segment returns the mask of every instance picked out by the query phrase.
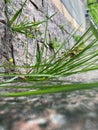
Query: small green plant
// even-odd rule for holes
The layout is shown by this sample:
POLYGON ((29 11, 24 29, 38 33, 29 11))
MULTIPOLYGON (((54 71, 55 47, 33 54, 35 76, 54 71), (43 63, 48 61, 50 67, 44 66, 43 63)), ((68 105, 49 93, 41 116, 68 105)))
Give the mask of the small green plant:
POLYGON ((76 42, 79 40, 81 36, 76 34, 74 34, 73 37, 76 42))
POLYGON ((56 39, 51 39, 50 42, 50 49, 52 49, 56 50, 60 47, 60 43, 61 41, 60 40, 55 38, 56 39))

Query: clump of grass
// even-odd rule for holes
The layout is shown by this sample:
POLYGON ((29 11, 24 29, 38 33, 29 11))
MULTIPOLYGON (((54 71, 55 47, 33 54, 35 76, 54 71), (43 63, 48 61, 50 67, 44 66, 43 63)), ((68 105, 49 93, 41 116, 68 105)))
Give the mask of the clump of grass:
POLYGON ((29 91, 13 93, 0 93, 0 96, 6 96, 4 97, 10 96, 14 96, 12 97, 19 96, 24 96, 35 95, 51 93, 59 92, 63 92, 76 90, 93 88, 98 86, 98 83, 80 84, 69 84, 61 85, 63 84, 57 85, 57 80, 54 84, 50 84, 50 82, 54 82, 54 79, 57 79, 61 77, 66 77, 73 74, 81 73, 98 69, 98 48, 97 50, 98 45, 98 41, 96 37, 94 37, 94 32, 92 31, 92 27, 88 28, 86 32, 80 37, 81 36, 75 37, 78 35, 74 32, 73 31, 66 40, 60 43, 56 40, 55 39, 51 40, 52 42, 52 46, 55 50, 54 53, 47 58, 44 54, 44 49, 45 51, 46 46, 48 46, 47 41, 47 37, 46 32, 47 34, 48 20, 50 20, 54 15, 54 14, 46 19, 46 20, 35 22, 31 22, 23 21, 18 24, 14 24, 16 20, 21 14, 23 8, 26 2, 27 1, 25 1, 22 6, 9 21, 10 23, 9 25, 13 32, 16 32, 21 33, 33 39, 37 40, 37 36, 32 34, 31 27, 34 31, 38 31, 38 26, 41 25, 46 22, 46 27, 45 34, 44 43, 40 48, 40 46, 37 42, 36 55, 36 60, 34 64, 30 66, 11 66, 19 69, 20 68, 25 68, 30 70, 25 73, 26 74, 16 73, 18 74, 12 73, 10 74, 0 73, 1 78, 2 76, 11 78, 3 82, 0 82, 0 88, 12 88, 10 89, 17 88, 15 89, 30 88, 36 91, 29 91), (62 54, 60 54, 62 49, 66 46, 69 41, 73 36, 77 39, 76 40, 73 46, 69 48, 64 50, 62 54), (27 82, 33 84, 29 86, 16 86, 8 85, 8 83, 15 83, 18 82, 27 82), (55 47, 55 43, 57 47, 56 49, 55 47), (48 83, 48 85, 45 84, 48 83))

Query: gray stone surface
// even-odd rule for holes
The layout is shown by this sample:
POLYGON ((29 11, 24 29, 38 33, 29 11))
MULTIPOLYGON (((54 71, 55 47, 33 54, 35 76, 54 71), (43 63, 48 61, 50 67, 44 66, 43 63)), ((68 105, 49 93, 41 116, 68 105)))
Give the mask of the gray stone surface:
POLYGON ((64 79, 70 82, 74 82, 81 83, 86 82, 84 83, 94 82, 98 82, 98 70, 94 70, 96 71, 84 72, 86 73, 75 74, 71 76, 69 76, 66 78, 64 79))
POLYGON ((34 97, 30 96, 30 97, 10 98, 0 98, 0 125, 3 130, 51 130, 93 130, 97 130, 98 128, 98 89, 88 90, 77 91, 65 93, 52 94, 41 96, 34 97))
MULTIPOLYGON (((51 1, 44 0, 43 2, 36 0, 32 0, 31 2, 28 0, 19 19, 17 20, 21 22, 23 19, 27 18, 28 21, 41 21, 47 19, 46 15, 50 16, 54 14, 54 13, 58 13, 48 21, 47 38, 47 44, 50 44, 50 40, 55 38, 59 41, 64 41, 72 30, 73 27, 71 25, 66 19, 59 11, 51 1), (62 31, 61 27, 62 25, 64 29, 62 31)), ((13 34, 13 39, 11 39, 11 40, 13 47, 13 54, 16 66, 17 65, 25 65, 26 63, 26 56, 27 48, 28 50, 28 63, 29 65, 34 63, 35 59, 36 49, 36 42, 38 42, 34 39, 26 38, 26 36, 19 34, 13 34), (27 47, 28 45, 28 48, 27 47)), ((2 50, 4 50, 3 44, 1 40, 4 36, 4 29, 6 26, 6 20, 4 12, 5 7, 4 2, 5 1, 1 0, 0 3, 0 19, 4 19, 3 20, 5 23, 0 22, 0 33, 3 35, 0 35, 0 55, 2 55, 2 50)), ((10 20, 15 13, 17 9, 18 10, 23 2, 25 1, 23 0, 13 0, 9 5, 8 11, 10 15, 9 14, 10 20)), ((39 25, 39 29, 41 33, 41 38, 37 39, 41 42, 38 44, 42 45, 43 43, 44 37, 45 33, 46 23, 45 23, 40 26, 39 25)), ((47 55, 49 55, 52 53, 51 50, 48 49, 48 53, 47 55)), ((4 60, 6 59, 2 58, 3 63, 6 61, 4 60)), ((9 34, 8 31, 7 34, 9 34)), ((8 45, 8 44, 9 43, 5 44, 8 45)), ((5 55, 2 56, 5 57, 5 55)), ((8 47, 7 48, 9 51, 8 47)), ((10 55, 9 57, 11 58, 10 55)), ((44 54, 46 55, 46 53, 44 54)), ((72 43, 72 40, 71 41, 72 43)))

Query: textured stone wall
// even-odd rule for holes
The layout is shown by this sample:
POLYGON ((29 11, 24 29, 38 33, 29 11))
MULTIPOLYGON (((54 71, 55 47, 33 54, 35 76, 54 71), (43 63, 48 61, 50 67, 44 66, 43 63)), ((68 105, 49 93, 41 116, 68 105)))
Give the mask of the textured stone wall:
MULTIPOLYGON (((6 7, 4 1, 5 0, 1 0, 0 3, 0 55, 1 61, 4 63, 7 59, 7 61, 11 58, 15 59, 14 60, 14 64, 19 65, 25 65, 26 63, 26 57, 27 45, 28 47, 28 63, 30 64, 34 63, 36 51, 36 42, 39 42, 34 39, 26 38, 26 36, 21 34, 10 32, 11 30, 8 29, 7 20, 4 12, 6 7), (6 37, 5 35, 6 33, 6 37)), ((47 40, 47 44, 49 45, 51 39, 56 39, 59 41, 63 41, 67 38, 69 34, 72 30, 73 28, 70 23, 68 22, 64 16, 50 0, 49 1, 45 0, 27 0, 26 4, 20 17, 17 22, 21 22, 25 17, 28 21, 39 21, 46 20, 48 15, 48 18, 54 14, 56 14, 48 21, 47 36, 46 34, 47 40), (63 26, 63 30, 62 28, 63 26)), ((10 3, 8 3, 8 10, 10 19, 21 6, 23 4, 24 0, 12 0, 12 2, 10 3)), ((38 44, 42 45, 43 44, 46 26, 46 23, 43 23, 40 27, 39 25, 39 29, 41 33, 41 38, 38 39, 40 43, 38 44)), ((49 46, 48 47, 48 54, 49 56, 52 52, 49 48, 49 46)))

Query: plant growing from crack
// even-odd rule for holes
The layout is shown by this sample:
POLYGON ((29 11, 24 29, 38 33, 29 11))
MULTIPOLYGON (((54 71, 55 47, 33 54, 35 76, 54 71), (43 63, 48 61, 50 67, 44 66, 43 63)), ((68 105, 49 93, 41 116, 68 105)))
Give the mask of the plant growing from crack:
MULTIPOLYGON (((80 84, 61 84, 65 82, 58 80, 58 78, 62 77, 66 77, 71 75, 74 74, 81 73, 93 70, 97 70, 98 68, 98 48, 97 50, 98 45, 98 41, 96 37, 94 37, 94 32, 92 31, 92 27, 88 28, 86 32, 81 36, 80 35, 77 39, 76 36, 77 36, 76 32, 72 32, 72 34, 64 41, 59 44, 61 46, 57 46, 56 50, 55 48, 55 43, 58 44, 58 41, 54 39, 51 40, 53 49, 55 49, 55 52, 50 56, 48 58, 44 56, 44 48, 48 47, 47 40, 47 36, 48 20, 50 20, 54 15, 54 14, 46 19, 46 20, 35 22, 30 22, 23 20, 23 21, 19 23, 15 23, 16 19, 20 16, 27 0, 25 0, 21 7, 14 15, 10 20, 8 17, 9 25, 13 33, 17 32, 23 34, 27 37, 29 37, 38 41, 37 37, 39 37, 40 36, 36 35, 36 31, 38 31, 38 26, 41 25, 46 22, 46 26, 45 33, 44 41, 41 47, 39 45, 37 41, 36 56, 36 61, 33 66, 28 65, 24 66, 18 66, 14 65, 13 67, 18 68, 27 68, 31 71, 26 71, 28 72, 24 74, 18 73, 10 73, 12 74, 6 73, 0 73, 0 76, 5 76, 11 78, 3 82, 0 82, 0 88, 9 88, 14 89, 12 88, 20 89, 25 88, 29 89, 30 88, 34 90, 30 91, 20 92, 14 93, 16 92, 10 93, 0 93, 0 96, 6 96, 4 97, 11 96, 24 96, 35 95, 59 92, 63 92, 76 90, 93 88, 94 87, 98 87, 98 83, 80 84), (76 38, 76 39, 75 44, 71 47, 67 49, 65 49, 63 53, 59 55, 61 51, 66 45, 73 36, 76 38), (33 84, 29 86, 19 86, 7 85, 10 83, 14 83, 17 82, 27 82, 33 84), (35 29, 32 31, 34 31, 32 34, 31 28, 35 29), (61 85, 56 85, 59 83, 61 85)), ((10 62, 13 62, 13 58, 9 58, 10 62)))

